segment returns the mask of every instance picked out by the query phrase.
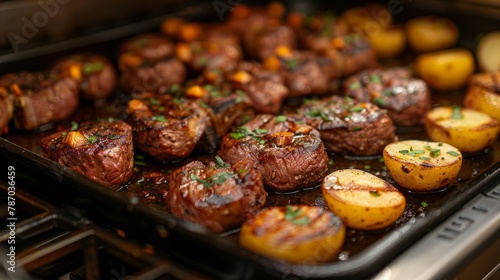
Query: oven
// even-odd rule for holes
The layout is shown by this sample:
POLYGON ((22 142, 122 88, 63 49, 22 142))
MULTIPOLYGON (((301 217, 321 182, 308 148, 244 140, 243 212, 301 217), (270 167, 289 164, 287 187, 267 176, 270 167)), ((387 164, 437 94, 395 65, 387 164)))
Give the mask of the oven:
MULTIPOLYGON (((404 193, 408 201, 404 216, 397 225, 386 231, 366 232, 348 229, 345 243, 337 259, 329 263, 296 265, 272 260, 249 252, 238 245, 238 232, 214 234, 199 226, 173 217, 154 201, 147 202, 137 194, 138 185, 116 191, 104 187, 44 157, 39 142, 41 135, 46 135, 56 128, 52 123, 33 132, 14 131, 0 137, 0 160, 3 174, 0 178, 0 215, 6 228, 0 232, 1 279, 130 279, 214 279, 498 279, 500 275, 500 140, 483 152, 466 157, 458 180, 441 192, 426 194, 404 193)), ((175 15, 191 20, 218 21, 228 16, 229 9, 244 1, 143 1, 139 4, 114 1, 12 1, 0 1, 1 27, 0 48, 0 74, 28 70, 33 71, 42 69, 60 56, 83 51, 94 51, 116 61, 116 46, 132 36, 146 32, 155 32, 166 17, 175 15)), ((391 1, 378 1, 393 10, 396 22, 403 22, 416 16, 433 14, 454 19, 461 32, 459 46, 474 50, 480 34, 500 29, 500 6, 494 1, 440 1, 391 1)), ((268 203, 280 205, 298 203, 326 205, 317 199, 321 193, 317 189, 291 194, 270 194, 268 203)), ((339 10, 363 4, 363 0, 346 3, 328 3, 324 1, 282 1, 287 8, 304 11, 331 8, 339 10)), ((83 104, 74 118, 97 115, 108 116, 102 106, 122 112, 125 105, 118 92, 116 98, 103 105, 83 104)), ((335 157, 334 162, 340 167, 362 167, 370 165, 373 172, 387 176, 378 159, 335 157)), ((464 91, 434 93, 436 104, 463 99, 464 91)), ((422 138, 425 133, 421 128, 401 129, 397 130, 401 138, 422 138)), ((264 5, 269 1, 254 1, 246 4, 264 5)), ((151 195, 161 196, 160 192, 152 190, 151 195)))

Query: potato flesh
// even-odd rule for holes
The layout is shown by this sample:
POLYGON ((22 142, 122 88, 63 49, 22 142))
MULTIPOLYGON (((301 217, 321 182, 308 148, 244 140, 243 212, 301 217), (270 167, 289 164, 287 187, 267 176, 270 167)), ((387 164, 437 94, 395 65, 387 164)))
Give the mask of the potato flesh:
POLYGON ((485 88, 478 86, 471 86, 466 95, 464 99, 464 107, 480 111, 489 115, 496 119, 500 123, 500 95, 485 88))
POLYGON ((263 210, 253 217, 247 220, 241 228, 240 235, 240 245, 249 250, 273 259, 297 263, 313 264, 330 261, 336 257, 345 239, 345 227, 340 219, 332 213, 322 208, 313 206, 291 206, 294 211, 300 209, 299 215, 290 220, 286 218, 286 207, 275 207, 263 210), (300 221, 306 217, 309 222, 299 225, 294 223, 294 221, 300 221))
POLYGON ((457 148, 462 152, 471 153, 479 151, 488 147, 495 141, 498 135, 500 127, 498 122, 492 117, 484 113, 475 110, 464 108, 460 109, 462 117, 459 119, 452 118, 453 111, 453 107, 438 107, 429 111, 426 117, 426 122, 425 126, 427 133, 432 140, 436 142, 445 142, 457 148))
POLYGON ((430 191, 438 189, 453 182, 460 170, 463 158, 459 150, 452 146, 445 143, 437 143, 418 140, 406 140, 392 143, 386 146, 383 152, 384 161, 389 172, 394 181, 399 185, 407 189, 415 191, 430 191), (404 151, 412 151, 417 151, 417 154, 407 153, 404 151), (424 154, 419 152, 424 150, 424 154))
POLYGON ((500 31, 495 31, 497 32, 492 32, 485 35, 479 42, 477 46, 477 50, 476 52, 479 66, 482 71, 489 72, 500 71, 500 52, 498 51, 500 48, 500 31))
POLYGON ((408 35, 409 46, 416 52, 422 52, 435 51, 448 48, 454 45, 458 39, 458 29, 454 23, 450 20, 442 18, 428 17, 421 17, 419 18, 414 18, 406 23, 406 28, 408 35))
POLYGON ((363 230, 374 230, 387 227, 394 223, 403 213, 406 205, 406 199, 398 190, 387 182, 365 171, 353 169, 337 170, 324 179, 322 186, 322 190, 324 198, 330 210, 340 217, 348 227, 363 230))

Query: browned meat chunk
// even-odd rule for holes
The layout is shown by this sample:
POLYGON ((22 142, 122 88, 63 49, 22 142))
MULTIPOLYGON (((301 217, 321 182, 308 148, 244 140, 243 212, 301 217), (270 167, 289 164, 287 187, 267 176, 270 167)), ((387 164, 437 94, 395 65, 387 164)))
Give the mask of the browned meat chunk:
POLYGON ((257 113, 263 113, 276 114, 281 110, 283 102, 288 96, 289 91, 285 84, 283 77, 279 73, 272 71, 264 70, 258 63, 246 62, 240 65, 240 70, 232 75, 231 79, 234 88, 242 90, 247 93, 252 101, 254 108, 257 113))
POLYGON ((146 95, 140 99, 134 99, 129 101, 127 110, 128 116, 128 122, 132 125, 135 143, 136 147, 153 157, 160 160, 170 160, 187 157, 194 149, 198 141, 205 130, 208 120, 207 112, 195 101, 169 95, 146 95))
POLYGON ((328 157, 318 131, 307 125, 302 125, 289 120, 285 116, 259 115, 254 119, 223 138, 219 154, 227 162, 234 164, 244 159, 248 159, 254 162, 257 166, 265 185, 271 189, 282 191, 293 191, 317 185, 326 176, 328 157))
POLYGON ((359 102, 351 98, 334 96, 323 99, 309 101, 298 109, 298 116, 290 117, 298 120, 302 120, 319 131, 324 144, 327 150, 335 153, 362 156, 367 156, 380 154, 386 145, 397 140, 396 133, 396 128, 391 120, 385 111, 370 103, 363 102, 359 102))
POLYGON ((7 74, 0 78, 0 87, 5 88, 14 100, 14 123, 17 128, 23 130, 33 130, 44 124, 63 120, 72 115, 79 105, 78 88, 76 81, 71 78, 65 77, 60 77, 57 73, 51 72, 44 73, 40 72, 23 72, 18 74, 7 74))
POLYGON ((420 125, 424 123, 426 112, 431 108, 431 97, 427 85, 422 80, 411 77, 411 73, 407 69, 398 67, 384 70, 380 69, 362 71, 362 72, 346 79, 343 85, 345 94, 363 102, 371 102, 382 108, 387 110, 390 117, 396 125, 407 126, 420 125))
POLYGON ((104 99, 111 95, 115 89, 117 82, 117 74, 115 69, 111 62, 106 58, 99 55, 86 53, 88 54, 78 54, 69 56, 59 59, 51 69, 51 70, 58 71, 64 77, 69 77, 75 79, 79 85, 80 95, 83 99, 94 100, 104 99))
POLYGON ((214 232, 219 233, 239 227, 244 221, 264 206, 267 195, 264 189, 260 173, 256 170, 251 161, 243 160, 231 166, 217 157, 217 163, 211 162, 207 166, 201 162, 194 161, 174 171, 169 182, 169 189, 166 199, 166 205, 173 215, 182 219, 202 225, 214 232))
POLYGON ((112 121, 90 122, 81 123, 78 127, 74 125, 71 130, 67 129, 46 137, 41 140, 42 147, 48 158, 106 186, 111 186, 115 187, 129 180, 133 172, 133 157, 134 153, 133 148, 131 127, 127 123, 117 120, 112 121))
POLYGON ((304 48, 313 50, 317 52, 323 52, 332 47, 331 42, 333 38, 347 35, 349 31, 349 26, 345 20, 340 17, 335 17, 332 13, 327 12, 305 17, 299 14, 292 15, 289 20, 293 20, 293 16, 298 17, 302 24, 301 26, 297 26, 298 28, 297 32, 300 38, 301 44, 304 48))
POLYGON ((280 25, 276 26, 272 25, 268 25, 256 28, 249 26, 251 29, 244 33, 243 43, 246 53, 248 53, 251 58, 262 60, 274 55, 276 47, 281 45, 293 50, 296 46, 296 38, 292 29, 286 25, 280 25))
POLYGON ((151 34, 147 34, 132 38, 122 46, 119 58, 119 68, 122 74, 120 81, 122 88, 127 91, 135 93, 147 91, 154 92, 160 92, 169 87, 176 84, 181 84, 186 79, 186 68, 179 60, 174 57, 174 47, 173 43, 159 35, 151 34))
POLYGON ((12 118, 14 108, 13 103, 12 97, 8 93, 6 88, 0 87, 0 135, 7 133, 8 133, 9 129, 9 123, 12 118))

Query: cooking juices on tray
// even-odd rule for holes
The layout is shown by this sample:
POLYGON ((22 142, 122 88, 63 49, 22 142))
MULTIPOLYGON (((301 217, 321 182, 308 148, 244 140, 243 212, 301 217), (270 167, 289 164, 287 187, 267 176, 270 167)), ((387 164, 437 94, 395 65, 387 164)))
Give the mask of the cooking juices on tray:
MULTIPOLYGON (((134 187, 134 155, 147 155, 152 165, 161 167, 150 173, 167 192, 159 196, 164 208, 176 217, 200 224, 217 234, 241 227, 240 242, 243 247, 272 258, 298 263, 307 261, 318 246, 327 246, 329 254, 316 261, 329 261, 335 258, 345 239, 346 229, 377 230, 393 226, 404 214, 406 199, 402 188, 418 191, 439 189, 453 182, 462 162, 462 154, 484 149, 497 138, 498 124, 486 132, 484 144, 460 146, 452 137, 438 138, 436 132, 446 130, 453 136, 458 126, 443 126, 443 114, 457 125, 479 114, 471 109, 447 109, 445 113, 431 109, 431 88, 424 81, 417 78, 405 67, 381 68, 376 55, 392 56, 400 52, 396 49, 387 54, 369 44, 374 35, 355 32, 366 23, 385 19, 368 12, 373 9, 381 16, 384 10, 379 6, 368 6, 345 12, 339 18, 325 12, 307 16, 291 12, 285 23, 284 6, 274 3, 266 9, 238 6, 229 20, 221 24, 191 23, 181 19, 166 19, 162 26, 162 34, 142 34, 125 41, 118 51, 119 78, 113 75, 114 71, 108 59, 92 54, 65 57, 56 63, 48 74, 34 73, 8 74, 0 78, 0 133, 7 133, 12 114, 17 129, 33 130, 46 123, 66 120, 65 127, 80 99, 110 99, 118 78, 125 105, 120 120, 87 120, 78 127, 69 127, 41 140, 47 157, 110 187, 134 187), (352 157, 355 164, 360 157, 380 158, 383 153, 391 178, 388 182, 366 171, 336 166, 335 159, 341 156, 352 157), (411 142, 409 149, 398 137, 396 126, 417 126, 422 129, 425 122, 428 131, 425 137, 439 142, 411 142), (285 199, 288 192, 309 192, 321 185, 322 192, 311 206, 285 199), (278 207, 266 207, 266 197, 285 196, 278 207), (447 155, 436 155, 436 148, 447 155), (296 253, 289 248, 300 248, 296 253)), ((496 93, 497 89, 487 78, 478 77, 471 82, 475 87, 496 93)), ((382 28, 394 28, 390 14, 382 28)), ((379 39, 392 41, 390 29, 379 39)), ((496 124, 494 118, 486 117, 488 123, 496 124)), ((469 100, 465 105, 475 107, 469 100)))

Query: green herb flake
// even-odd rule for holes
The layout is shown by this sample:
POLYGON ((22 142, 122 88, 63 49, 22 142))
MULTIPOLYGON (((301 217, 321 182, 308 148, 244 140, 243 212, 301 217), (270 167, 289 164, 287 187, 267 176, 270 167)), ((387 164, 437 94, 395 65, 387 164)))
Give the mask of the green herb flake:
POLYGON ((73 121, 71 122, 71 126, 70 130, 73 131, 77 130, 79 128, 79 124, 77 122, 73 121))
POLYGON ((371 75, 370 76, 370 81, 374 83, 380 83, 378 84, 382 83, 381 77, 378 75, 373 74, 371 75))
POLYGON ((430 150, 430 156, 433 157, 437 157, 441 154, 441 150, 439 149, 434 149, 436 148, 430 150))
POLYGON ((255 132, 260 135, 264 134, 268 132, 268 130, 259 128, 255 129, 255 132))
POLYGON ((221 168, 225 168, 229 167, 229 164, 225 163, 219 155, 217 155, 216 154, 215 159, 217 163, 217 166, 221 168))
POLYGON ((438 143, 439 148, 440 147, 443 146, 443 143, 438 143))
POLYGON ((237 171, 238 174, 246 173, 248 170, 244 169, 240 169, 238 170, 237 171))
POLYGON ((282 123, 286 121, 287 121, 287 117, 283 115, 280 115, 276 117, 275 120, 276 123, 282 123))
POLYGON ((417 155, 423 154, 426 152, 423 150, 413 150, 413 153, 417 155))
POLYGON ((355 126, 351 128, 352 133, 353 132, 360 131, 362 130, 362 127, 360 126, 355 126))
POLYGON ((147 164, 141 161, 134 161, 134 165, 139 166, 147 166, 147 164))
POLYGON ((411 152, 408 150, 400 150, 399 153, 406 155, 407 155, 411 152))
POLYGON ((150 98, 149 101, 150 104, 153 105, 160 105, 160 102, 156 99, 154 98, 150 98))
POLYGON ((286 61, 286 65, 287 69, 291 70, 293 71, 297 69, 299 62, 297 58, 294 58, 290 59, 286 61))
POLYGON ((85 63, 82 68, 83 72, 86 74, 88 74, 96 72, 103 70, 105 65, 104 64, 104 63, 99 61, 97 62, 89 63, 85 63))
POLYGON ((382 92, 383 95, 386 96, 390 96, 394 95, 394 93, 392 89, 388 88, 386 90, 385 88, 382 92))
POLYGON ((379 97, 377 97, 373 99, 373 103, 377 105, 378 106, 383 106, 387 103, 386 102, 383 98, 379 97))
POLYGON ((295 220, 298 216, 300 214, 301 210, 300 208, 297 208, 295 211, 291 205, 287 205, 286 207, 285 218, 286 220, 291 221, 295 220))
POLYGON ((449 151, 446 153, 455 157, 458 157, 460 154, 455 151, 449 151))
POLYGON ((463 116, 461 108, 458 106, 454 106, 451 114, 451 119, 459 120, 463 119, 463 116))
POLYGON ((329 159, 328 161, 328 165, 333 165, 334 163, 333 159, 329 159))
POLYGON ((361 88, 361 83, 359 81, 355 81, 357 82, 354 82, 350 84, 349 85, 349 90, 355 90, 361 88))
POLYGON ((196 60, 198 61, 196 61, 199 66, 204 67, 208 65, 208 58, 206 57, 201 57, 196 60))
POLYGON ((418 158, 421 160, 430 160, 430 157, 424 156, 422 156, 418 158))
POLYGON ((364 165, 363 168, 365 170, 371 170, 371 166, 369 165, 364 165))
POLYGON ((120 136, 115 134, 109 134, 107 137, 107 138, 112 140, 120 138, 120 136))
POLYGON ((152 119, 154 121, 163 122, 167 122, 168 120, 164 117, 166 116, 160 115, 156 115, 158 116, 153 116, 152 119))
POLYGON ((67 136, 67 132, 63 132, 61 135, 63 139, 64 138, 67 136))
POLYGON ((350 108, 350 112, 353 112, 358 113, 364 110, 364 107, 363 107, 359 105, 355 106, 350 108))
POLYGON ((382 196, 381 195, 378 191, 374 190, 370 190, 369 192, 371 196, 376 197, 382 196))
POLYGON ((94 135, 90 135, 92 136, 87 137, 87 141, 91 144, 96 143, 98 141, 98 137, 94 135))
POLYGON ((171 86, 170 91, 174 93, 178 92, 180 90, 180 86, 179 84, 175 84, 171 86))
POLYGON ((421 204, 421 206, 425 208, 429 206, 429 205, 426 201, 422 201, 421 204))

